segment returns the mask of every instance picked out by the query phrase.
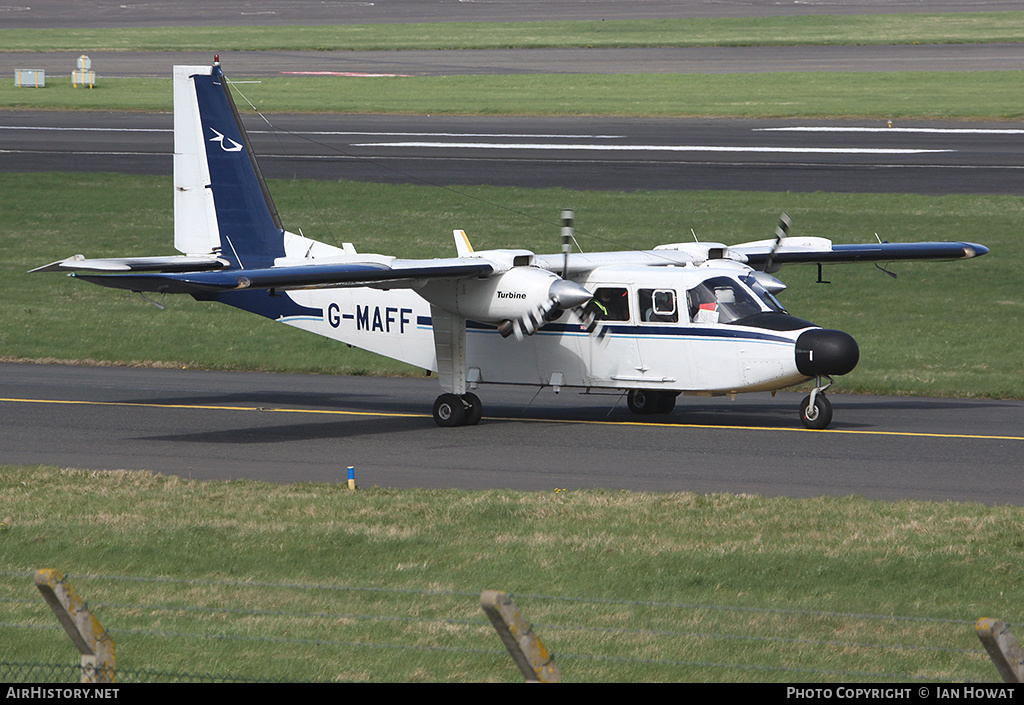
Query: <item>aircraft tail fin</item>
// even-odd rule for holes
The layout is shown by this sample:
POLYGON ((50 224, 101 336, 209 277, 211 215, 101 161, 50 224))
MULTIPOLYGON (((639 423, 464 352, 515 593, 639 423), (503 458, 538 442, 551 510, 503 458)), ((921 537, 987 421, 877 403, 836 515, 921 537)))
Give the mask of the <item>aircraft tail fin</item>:
POLYGON ((469 257, 473 255, 474 250, 464 230, 458 229, 452 231, 455 242, 458 256, 461 257, 469 257))
POLYGON ((251 268, 271 266, 275 258, 284 256, 284 230, 218 61, 211 66, 174 66, 174 192, 175 248, 185 254, 215 254, 230 262, 231 268, 251 268))

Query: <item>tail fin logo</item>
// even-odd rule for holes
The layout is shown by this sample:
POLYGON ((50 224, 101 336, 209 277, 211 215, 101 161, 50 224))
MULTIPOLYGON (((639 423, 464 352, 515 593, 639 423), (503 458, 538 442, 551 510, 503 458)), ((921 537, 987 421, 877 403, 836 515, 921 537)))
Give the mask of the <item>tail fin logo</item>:
POLYGON ((227 137, 215 129, 211 127, 211 131, 215 133, 216 137, 210 139, 211 142, 218 142, 223 150, 226 152, 239 152, 243 149, 243 145, 227 137), (231 145, 232 146, 228 146, 225 141, 231 145))

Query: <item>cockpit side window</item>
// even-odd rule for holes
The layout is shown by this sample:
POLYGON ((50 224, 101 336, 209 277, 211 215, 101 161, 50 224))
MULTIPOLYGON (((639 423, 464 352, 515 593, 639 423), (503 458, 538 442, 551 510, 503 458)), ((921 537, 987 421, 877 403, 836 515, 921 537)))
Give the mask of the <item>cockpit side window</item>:
POLYGON ((643 322, 678 322, 678 315, 675 291, 668 289, 639 289, 638 294, 639 314, 643 322))
POLYGON ((594 315, 595 320, 628 321, 629 315, 628 290, 623 287, 601 287, 594 292, 594 296, 587 305, 585 309, 586 314, 594 315))
POLYGON ((762 306, 754 296, 735 280, 725 276, 708 279, 687 292, 687 297, 690 319, 696 323, 727 323, 763 311, 762 306))

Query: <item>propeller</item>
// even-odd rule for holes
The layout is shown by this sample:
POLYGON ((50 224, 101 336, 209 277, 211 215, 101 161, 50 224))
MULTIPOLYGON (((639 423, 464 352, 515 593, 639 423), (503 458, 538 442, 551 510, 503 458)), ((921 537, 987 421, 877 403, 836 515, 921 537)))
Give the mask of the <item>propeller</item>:
POLYGON ((513 320, 505 320, 500 323, 497 328, 502 337, 515 336, 517 340, 523 340, 527 335, 532 335, 547 322, 554 320, 564 311, 587 303, 594 296, 586 289, 577 283, 563 279, 558 279, 550 284, 546 301, 523 315, 513 320))
POLYGON ((512 319, 503 320, 498 326, 499 332, 504 338, 514 334, 518 341, 533 334, 545 324, 558 318, 565 310, 586 304, 593 298, 593 294, 579 284, 568 279, 568 261, 574 239, 573 233, 574 211, 566 209, 560 213, 561 226, 563 263, 561 277, 550 283, 545 300, 524 314, 512 319))
POLYGON ((779 223, 775 231, 775 241, 762 269, 765 272, 770 272, 775 254, 781 245, 788 233, 792 224, 791 218, 786 213, 782 213, 779 223))

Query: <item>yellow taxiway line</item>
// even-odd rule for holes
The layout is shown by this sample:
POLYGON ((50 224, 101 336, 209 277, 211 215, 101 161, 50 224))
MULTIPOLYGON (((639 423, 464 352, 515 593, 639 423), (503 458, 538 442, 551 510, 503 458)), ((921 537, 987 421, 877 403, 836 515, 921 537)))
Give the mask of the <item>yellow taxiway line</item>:
MULTIPOLYGON (((732 430, 815 433, 878 436, 983 440, 1024 441, 1024 436, 1016 436, 922 432, 903 432, 899 431, 830 429, 816 430, 800 428, 674 423, 643 421, 615 421, 556 419, 536 419, 512 417, 489 417, 505 421, 538 422, 590 425, 627 425, 650 428, 662 428, 732 430)), ((281 407, 268 407, 158 403, 152 402, 112 402, 77 400, 0 398, 0 402, 69 405, 82 405, 204 410, 245 411, 257 411, 281 413, 402 418, 432 418, 429 414, 285 408, 281 407)))

